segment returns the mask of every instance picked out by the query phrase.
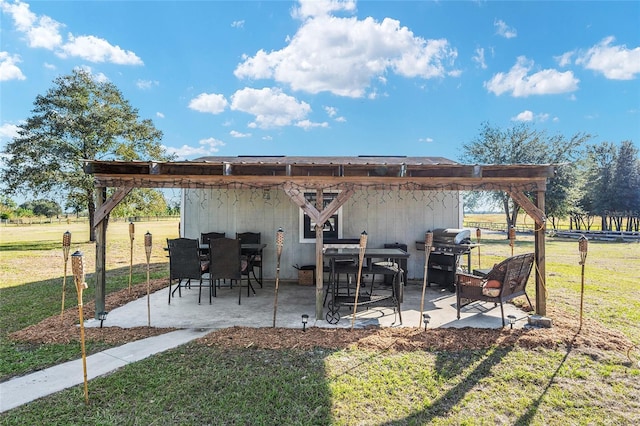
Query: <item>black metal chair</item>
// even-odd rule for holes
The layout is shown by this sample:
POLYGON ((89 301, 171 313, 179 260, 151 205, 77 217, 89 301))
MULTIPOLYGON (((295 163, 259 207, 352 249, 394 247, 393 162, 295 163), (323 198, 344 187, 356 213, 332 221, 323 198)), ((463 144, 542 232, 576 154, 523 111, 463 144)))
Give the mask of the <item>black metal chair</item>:
POLYGON ((250 297, 250 289, 255 295, 255 291, 249 279, 249 266, 245 259, 244 263, 241 253, 241 244, 239 239, 219 238, 210 241, 209 262, 209 272, 211 282, 215 281, 228 279, 238 283, 239 293, 238 304, 241 304, 242 287, 242 279, 246 276, 247 284, 247 297, 250 297))
MULTIPOLYGON (((263 284, 262 283, 263 276, 262 261, 261 254, 249 255, 250 261, 249 269, 253 276, 262 289, 263 284), (255 268, 259 269, 258 270, 258 275, 256 278, 255 268)), ((236 233, 236 239, 240 240, 242 244, 261 244, 261 232, 244 232, 242 233, 236 233)))
MULTIPOLYGON (((181 298, 181 289, 183 286, 182 281, 186 279, 185 287, 191 287, 191 280, 198 279, 200 292, 203 284, 203 263, 200 258, 198 240, 186 238, 179 238, 175 239, 167 239, 167 243, 169 254, 170 268, 169 291, 169 296, 168 303, 170 304, 171 298, 177 290, 181 298), (173 280, 177 280, 177 286, 172 292, 172 286, 173 280)), ((198 302, 200 304, 200 294, 198 302)), ((211 293, 210 295, 210 304, 211 302, 211 293)))

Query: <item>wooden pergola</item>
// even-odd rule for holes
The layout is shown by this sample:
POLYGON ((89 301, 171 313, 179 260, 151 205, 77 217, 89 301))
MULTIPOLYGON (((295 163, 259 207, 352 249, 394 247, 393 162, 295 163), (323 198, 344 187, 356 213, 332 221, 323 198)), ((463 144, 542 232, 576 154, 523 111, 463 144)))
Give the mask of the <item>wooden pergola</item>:
MULTIPOLYGON (((545 260, 545 195, 547 180, 555 175, 555 165, 464 165, 439 157, 415 157, 375 156, 341 157, 240 156, 236 157, 209 157, 187 162, 153 162, 89 161, 85 162, 85 173, 94 175, 97 201, 94 223, 96 230, 96 312, 104 311, 105 304, 106 272, 106 227, 110 211, 134 188, 279 188, 316 223, 316 265, 323 265, 323 225, 359 188, 394 190, 429 191, 506 191, 535 222, 536 298, 536 313, 546 315, 545 260), (323 190, 339 190, 339 195, 323 208, 323 190), (304 196, 304 191, 316 190, 316 205, 311 204, 304 196), (113 194, 107 199, 107 188, 115 188, 113 194), (533 203, 526 194, 533 194, 533 203)), ((323 274, 316 274, 316 319, 322 319, 323 301, 323 274)))

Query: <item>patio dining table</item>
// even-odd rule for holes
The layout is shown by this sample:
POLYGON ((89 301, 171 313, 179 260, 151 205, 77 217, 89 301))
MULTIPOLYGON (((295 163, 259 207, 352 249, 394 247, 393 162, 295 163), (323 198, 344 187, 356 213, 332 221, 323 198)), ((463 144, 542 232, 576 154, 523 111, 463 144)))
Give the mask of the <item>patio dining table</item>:
MULTIPOLYGON (((362 274, 383 275, 393 275, 392 283, 385 289, 378 288, 374 293, 372 281, 369 294, 358 295, 357 307, 392 307, 399 316, 400 323, 402 323, 401 307, 403 288, 403 284, 401 278, 405 272, 399 267, 401 259, 406 259, 411 255, 400 248, 366 248, 364 252, 362 274)), ((328 311, 325 319, 331 324, 339 323, 340 317, 339 309, 342 305, 353 307, 356 302, 356 297, 340 288, 338 273, 358 273, 358 265, 354 263, 345 264, 344 260, 360 258, 360 248, 327 248, 324 252, 324 257, 330 261, 330 267, 329 284, 331 292, 331 298, 328 304, 328 311)))
MULTIPOLYGON (((252 266, 256 258, 262 259, 263 250, 268 246, 264 243, 241 243, 241 254, 247 257, 249 273, 253 275, 254 280, 262 287, 262 283, 260 278, 256 277, 254 269, 252 266)), ((209 244, 202 244, 202 242, 199 246, 200 253, 203 255, 208 255, 209 251, 209 244)))

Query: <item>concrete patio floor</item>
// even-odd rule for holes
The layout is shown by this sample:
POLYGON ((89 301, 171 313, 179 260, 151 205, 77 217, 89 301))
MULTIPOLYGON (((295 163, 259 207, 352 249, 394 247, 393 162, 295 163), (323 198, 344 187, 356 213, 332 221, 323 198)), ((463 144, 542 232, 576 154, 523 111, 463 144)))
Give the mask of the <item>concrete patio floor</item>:
MULTIPOLYGON (((182 298, 175 294, 169 305, 167 287, 150 295, 151 326, 160 328, 203 329, 217 329, 235 326, 258 327, 271 327, 273 323, 275 285, 274 281, 265 281, 263 289, 253 282, 257 294, 247 297, 246 288, 243 288, 242 303, 238 305, 238 286, 219 288, 210 305, 208 287, 202 287, 202 303, 198 305, 198 288, 182 289, 182 298)), ((494 307, 493 303, 475 302, 462 308, 460 320, 456 319, 456 294, 440 287, 427 287, 424 303, 424 312, 432 316, 428 328, 450 327, 501 328, 502 324, 499 306, 494 307)), ((276 327, 302 328, 302 314, 310 315, 307 327, 351 327, 352 317, 352 307, 342 306, 340 310, 340 321, 334 325, 326 321, 327 307, 323 311, 323 319, 315 320, 315 287, 299 285, 295 282, 279 282, 276 327)), ((357 308, 355 327, 377 326, 384 327, 423 327, 420 315, 420 306, 423 282, 408 282, 404 289, 404 300, 402 304, 402 324, 392 308, 383 307, 357 308)), ((110 310, 103 326, 117 326, 125 328, 148 325, 147 298, 143 297, 124 306, 110 310)), ((504 306, 505 317, 512 314, 518 318, 514 327, 521 327, 527 323, 528 314, 507 302, 504 306)), ((98 327, 101 322, 91 319, 86 322, 87 327, 98 327)))

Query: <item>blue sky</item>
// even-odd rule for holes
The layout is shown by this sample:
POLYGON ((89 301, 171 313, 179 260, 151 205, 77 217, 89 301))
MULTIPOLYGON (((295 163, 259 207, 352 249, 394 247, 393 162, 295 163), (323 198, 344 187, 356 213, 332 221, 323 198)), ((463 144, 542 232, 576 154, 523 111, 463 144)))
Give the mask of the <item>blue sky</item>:
POLYGON ((353 1, 36 1, 28 2, 0 0, 1 17, 0 62, 0 148, 4 146, 31 111, 36 95, 45 93, 56 77, 82 66, 99 79, 108 79, 118 87, 143 118, 150 118, 164 134, 162 143, 182 160, 208 155, 384 155, 441 156, 458 161, 462 144, 475 138, 483 121, 505 128, 522 121, 553 134, 591 133, 594 142, 631 140, 640 147, 640 1, 535 2, 353 1))

